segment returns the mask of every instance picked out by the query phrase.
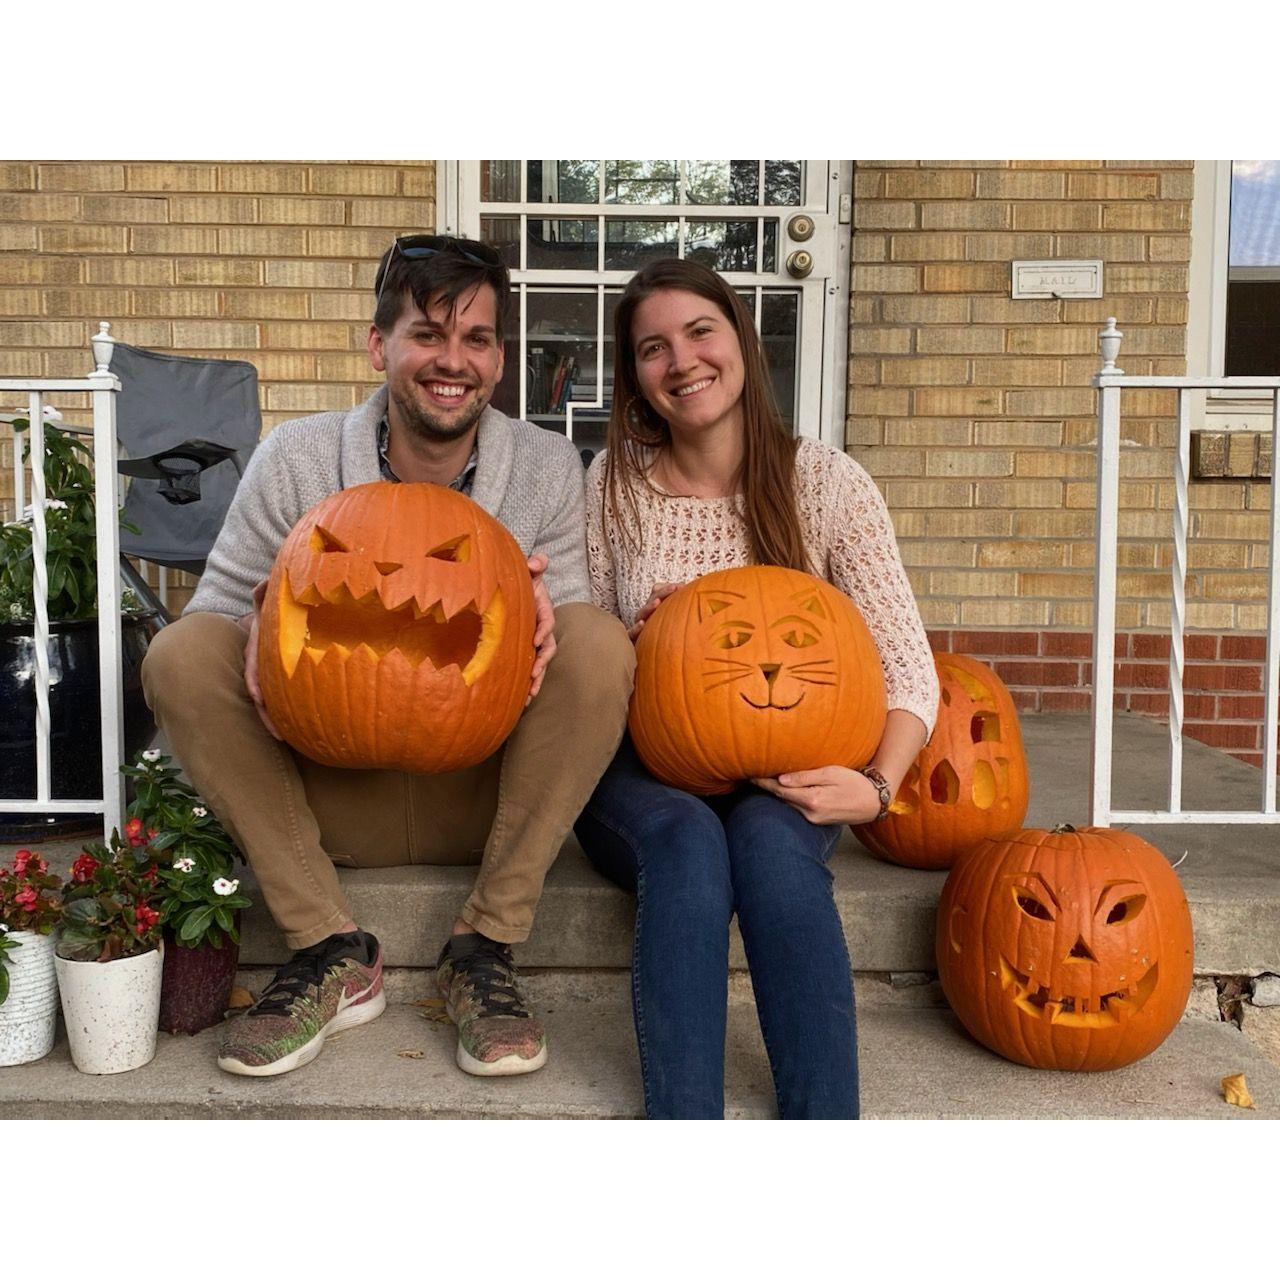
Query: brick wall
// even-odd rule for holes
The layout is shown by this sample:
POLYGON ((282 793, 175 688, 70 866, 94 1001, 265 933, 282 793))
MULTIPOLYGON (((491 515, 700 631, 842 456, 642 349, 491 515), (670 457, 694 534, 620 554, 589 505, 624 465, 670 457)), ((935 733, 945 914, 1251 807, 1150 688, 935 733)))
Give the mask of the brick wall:
POLYGON ((377 260, 395 233, 435 228, 434 165, 430 162, 239 163, 5 162, 0 164, 0 376, 81 376, 90 368, 88 340, 97 320, 110 320, 115 337, 156 350, 247 359, 258 367, 265 428, 300 413, 353 406, 381 381, 370 368, 364 348, 377 260))

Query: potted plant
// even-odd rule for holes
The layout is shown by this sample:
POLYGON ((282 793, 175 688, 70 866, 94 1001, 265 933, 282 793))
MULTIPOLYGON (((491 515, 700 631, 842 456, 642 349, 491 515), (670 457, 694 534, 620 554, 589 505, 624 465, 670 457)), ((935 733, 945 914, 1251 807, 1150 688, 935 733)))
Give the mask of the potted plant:
POLYGON ((239 890, 235 861, 244 859, 224 829, 193 789, 181 780, 179 770, 156 749, 141 752, 122 772, 134 780, 136 797, 130 808, 124 836, 132 847, 146 849, 157 867, 161 920, 165 941, 159 1029, 172 1033, 193 1034, 221 1022, 229 1003, 239 952, 238 913, 252 904, 239 890))
MULTIPOLYGON (((45 513, 47 544, 52 795, 59 798, 92 798, 101 794, 101 754, 99 723, 96 532, 92 453, 84 442, 53 424, 57 411, 46 411, 52 419, 45 425, 45 513)), ((6 708, 5 731, 0 737, 0 795, 36 795, 35 750, 36 731, 33 520, 30 508, 0 527, 0 704, 6 708)), ((122 595, 122 640, 126 758, 148 743, 156 730, 142 693, 139 669, 148 644, 162 623, 154 610, 143 609, 135 595, 127 589, 122 595)), ((0 839, 17 841, 71 833, 93 825, 93 815, 9 814, 0 815, 0 839)), ((29 428, 29 419, 17 417, 11 425, 20 434, 29 428)))
POLYGON ((60 915, 59 878, 49 872, 45 861, 28 849, 19 849, 10 865, 0 866, 0 1067, 38 1060, 50 1051, 54 1043, 58 998, 51 933, 60 915))
POLYGON ((80 1071, 90 1074, 112 1074, 144 1066, 155 1054, 163 952, 159 911, 154 901, 159 895, 159 872, 146 850, 129 844, 113 830, 110 845, 90 844, 73 865, 70 879, 63 887, 62 921, 55 949, 55 963, 73 1062, 80 1071))

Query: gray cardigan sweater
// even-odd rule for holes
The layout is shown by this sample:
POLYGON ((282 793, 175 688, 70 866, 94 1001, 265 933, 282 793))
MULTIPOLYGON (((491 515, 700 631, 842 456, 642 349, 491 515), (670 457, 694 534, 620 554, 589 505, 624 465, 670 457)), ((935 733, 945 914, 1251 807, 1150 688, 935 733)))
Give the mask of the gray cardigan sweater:
MULTIPOLYGON (((258 446, 243 476, 197 589, 183 613, 210 611, 239 617, 251 612, 253 587, 268 577, 279 548, 300 517, 321 499, 343 488, 381 480, 377 447, 377 427, 388 405, 385 385, 363 404, 346 412, 321 413, 279 424, 258 446)), ((592 600, 586 566, 583 473, 579 452, 566 437, 522 421, 509 419, 489 405, 480 417, 477 440, 478 460, 471 497, 510 531, 526 556, 542 551, 550 561, 544 577, 553 604, 592 600)))

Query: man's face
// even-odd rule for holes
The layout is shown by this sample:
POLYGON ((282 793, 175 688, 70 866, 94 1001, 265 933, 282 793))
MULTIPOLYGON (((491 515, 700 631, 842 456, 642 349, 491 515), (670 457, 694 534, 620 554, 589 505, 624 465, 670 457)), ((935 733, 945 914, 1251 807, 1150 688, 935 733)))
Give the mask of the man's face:
POLYGON ((427 440, 439 442, 460 438, 474 425, 491 398, 504 370, 504 354, 496 335, 496 299, 492 287, 484 284, 459 296, 452 316, 447 301, 432 298, 425 315, 410 299, 391 332, 383 334, 371 326, 367 348, 374 368, 386 374, 389 396, 389 421, 394 429, 405 429, 427 440))

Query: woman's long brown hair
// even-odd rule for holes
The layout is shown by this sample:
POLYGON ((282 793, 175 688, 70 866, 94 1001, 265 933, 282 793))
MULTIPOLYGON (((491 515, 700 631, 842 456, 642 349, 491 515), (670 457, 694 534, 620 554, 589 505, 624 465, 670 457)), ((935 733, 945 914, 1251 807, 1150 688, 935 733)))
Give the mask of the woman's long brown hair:
POLYGON ((607 522, 609 509, 621 518, 620 492, 629 508, 631 522, 619 520, 628 544, 639 550, 639 517, 636 488, 647 484, 657 451, 671 445, 671 428, 642 395, 636 370, 633 325, 636 309, 645 298, 660 290, 683 290, 711 301, 733 326, 741 346, 744 368, 742 403, 744 428, 743 457, 735 485, 743 492, 752 563, 775 565, 814 572, 804 545, 793 487, 796 440, 785 425, 774 400, 755 324, 741 299, 716 272, 687 260, 663 259, 643 267, 628 284, 617 307, 614 321, 615 353, 613 399, 608 428, 602 513, 607 522))

